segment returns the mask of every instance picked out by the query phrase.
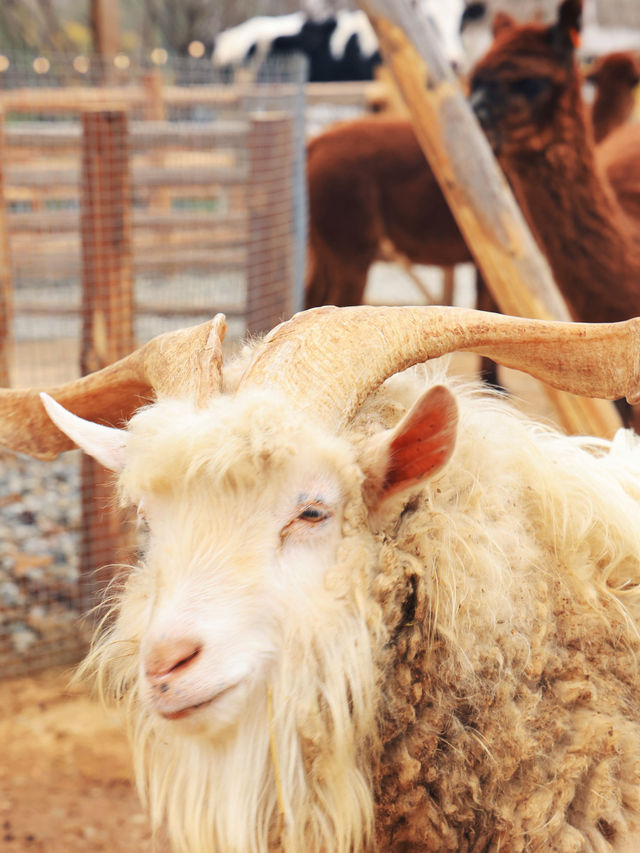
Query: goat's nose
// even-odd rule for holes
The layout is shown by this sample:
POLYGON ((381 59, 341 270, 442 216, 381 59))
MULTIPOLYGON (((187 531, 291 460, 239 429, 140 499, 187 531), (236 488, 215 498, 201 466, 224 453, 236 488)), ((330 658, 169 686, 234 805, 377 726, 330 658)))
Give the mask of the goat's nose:
POLYGON ((202 644, 192 638, 182 637, 184 638, 174 638, 156 642, 146 654, 144 660, 145 674, 151 683, 166 682, 179 672, 181 673, 196 660, 202 649, 202 644))

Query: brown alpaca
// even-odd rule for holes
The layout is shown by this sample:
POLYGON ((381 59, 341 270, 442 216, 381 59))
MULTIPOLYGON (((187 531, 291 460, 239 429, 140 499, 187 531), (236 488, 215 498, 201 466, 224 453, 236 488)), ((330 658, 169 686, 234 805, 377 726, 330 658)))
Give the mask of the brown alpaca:
MULTIPOLYGON (((305 304, 306 309, 323 304, 352 305, 361 303, 371 263, 382 257, 382 247, 386 242, 412 263, 431 265, 451 265, 467 262, 472 258, 418 143, 411 122, 404 118, 367 117, 335 125, 309 142, 307 162, 309 205, 309 257, 305 304)), ((624 90, 628 102, 632 75, 627 72, 623 82, 615 82, 615 68, 629 70, 629 65, 615 54, 610 63, 606 56, 594 72, 598 95, 596 101, 600 135, 628 116, 619 106, 624 90)), ((495 311, 495 304, 484 288, 479 297, 479 307, 495 311)), ((619 189, 624 192, 624 180, 619 189)))
POLYGON ((618 200, 628 215, 637 220, 640 228, 640 124, 634 123, 629 123, 623 125, 608 136, 598 148, 597 157, 615 191, 618 200))
POLYGON ((622 208, 598 158, 591 125, 581 95, 581 78, 573 55, 580 25, 581 1, 567 0, 560 6, 558 22, 550 27, 513 24, 500 30, 489 53, 476 65, 471 78, 471 100, 537 240, 547 257, 557 283, 567 301, 574 317, 585 321, 615 321, 640 314, 640 223, 630 219, 622 208))
POLYGON ((635 91, 640 79, 640 60, 634 52, 615 52, 600 58, 586 78, 596 85, 596 93, 591 115, 596 144, 600 143, 618 127, 626 123, 633 111, 636 97, 635 91))
POLYGON ((361 304, 370 265, 380 257, 382 241, 389 241, 396 251, 415 263, 445 266, 470 261, 471 257, 447 204, 418 143, 411 123, 405 118, 366 117, 336 125, 309 142, 307 157, 309 205, 309 264, 305 308, 328 304, 343 306, 361 304))

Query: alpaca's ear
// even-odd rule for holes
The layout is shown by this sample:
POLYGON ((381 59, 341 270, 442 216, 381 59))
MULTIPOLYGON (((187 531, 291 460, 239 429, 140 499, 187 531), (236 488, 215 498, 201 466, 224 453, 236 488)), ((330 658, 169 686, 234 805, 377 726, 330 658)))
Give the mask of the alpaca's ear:
POLYGON ((494 37, 504 31, 511 29, 515 26, 515 22, 513 18, 505 12, 501 11, 497 11, 493 18, 492 25, 492 33, 494 37))
POLYGON ((580 34, 582 23, 582 0, 565 0, 560 6, 558 12, 558 19, 556 24, 549 29, 550 37, 554 46, 561 51, 573 54, 574 49, 580 44, 580 34))

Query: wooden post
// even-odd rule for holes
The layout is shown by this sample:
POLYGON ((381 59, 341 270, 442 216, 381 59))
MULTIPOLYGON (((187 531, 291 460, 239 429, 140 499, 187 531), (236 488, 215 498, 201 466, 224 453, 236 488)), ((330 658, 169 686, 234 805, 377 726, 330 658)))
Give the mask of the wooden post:
POLYGON ((265 331, 291 315, 293 287, 293 176, 294 130, 292 118, 277 112, 250 116, 248 197, 249 223, 247 273, 247 301, 246 314, 247 330, 251 333, 265 331))
MULTIPOLYGON (((161 70, 156 67, 145 73, 143 77, 143 84, 147 97, 144 104, 144 116, 147 121, 165 122, 167 118, 163 94, 163 79, 161 70)), ((149 192, 149 209, 170 212, 172 204, 172 193, 165 188, 151 188, 149 192)), ((162 169, 166 166, 167 159, 165 149, 152 151, 149 156, 149 164, 162 169)))
POLYGON ((5 151, 4 140, 4 124, 2 111, 0 114, 0 386, 10 386, 10 365, 12 345, 12 331, 13 301, 10 260, 10 255, 4 184, 5 151))
POLYGON ((108 84, 115 76, 112 61, 118 50, 120 38, 119 29, 119 17, 118 0, 90 0, 90 18, 95 52, 100 58, 102 62, 101 75, 101 83, 108 84))
MULTIPOLYGON (((125 112, 86 112, 83 116, 83 139, 81 209, 82 273, 83 278, 81 371, 83 375, 101 368, 126 355, 134 349, 131 207, 127 118, 125 112)), ((112 575, 110 566, 128 560, 130 553, 132 531, 125 526, 114 495, 111 475, 89 457, 83 457, 82 473, 81 596, 88 605, 94 601, 96 593, 102 590, 112 575)))
POLYGON ((143 85, 145 90, 146 96, 144 107, 144 116, 146 120, 161 121, 166 121, 166 109, 163 94, 163 81, 161 69, 154 68, 144 74, 143 79, 143 85))
MULTIPOLYGON (((360 4, 369 16, 379 39, 382 53, 394 76, 405 100, 421 146, 449 204, 463 235, 501 310, 508 314, 544 319, 570 320, 568 309, 554 282, 548 265, 539 250, 484 136, 446 60, 439 49, 432 27, 427 18, 418 14, 411 0, 360 0, 360 4)), ((575 397, 546 387, 563 425, 569 432, 611 436, 622 423, 612 403, 575 397)))

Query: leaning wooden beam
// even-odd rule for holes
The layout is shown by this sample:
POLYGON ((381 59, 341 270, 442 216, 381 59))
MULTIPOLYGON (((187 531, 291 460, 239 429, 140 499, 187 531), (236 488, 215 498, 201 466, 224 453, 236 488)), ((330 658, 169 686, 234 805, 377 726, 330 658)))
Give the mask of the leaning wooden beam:
MULTIPOLYGON (((536 244, 486 140, 439 46, 430 22, 418 12, 410 0, 358 0, 369 16, 379 39, 382 53, 406 102, 419 142, 440 185, 463 235, 501 310, 508 314, 541 319, 570 320, 569 311, 555 284, 549 267, 536 244)), ((611 436, 622 423, 612 403, 575 397, 546 388, 562 424, 568 432, 611 436)))

